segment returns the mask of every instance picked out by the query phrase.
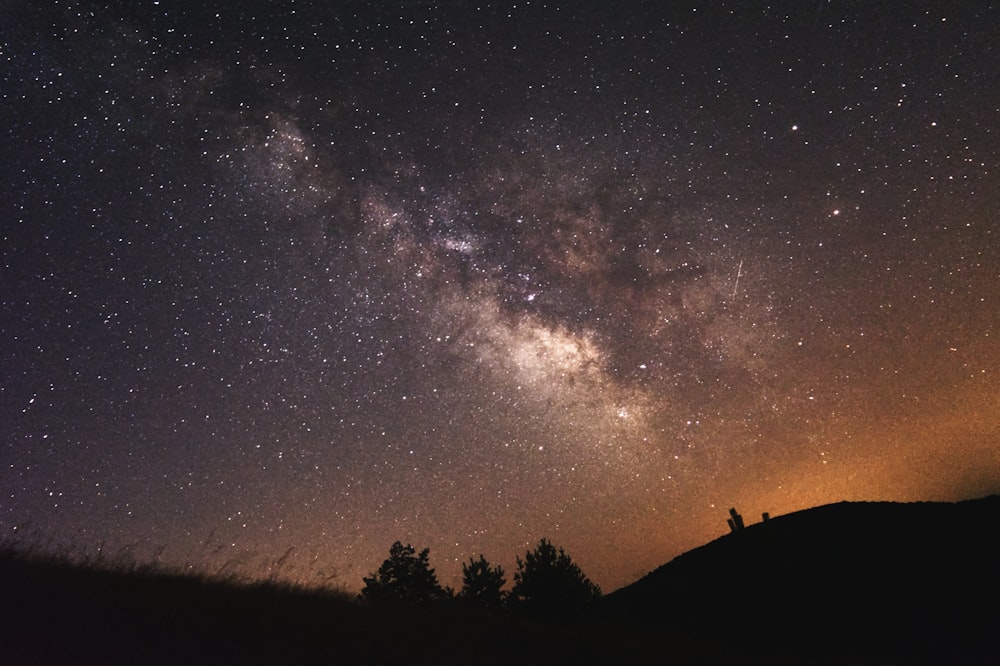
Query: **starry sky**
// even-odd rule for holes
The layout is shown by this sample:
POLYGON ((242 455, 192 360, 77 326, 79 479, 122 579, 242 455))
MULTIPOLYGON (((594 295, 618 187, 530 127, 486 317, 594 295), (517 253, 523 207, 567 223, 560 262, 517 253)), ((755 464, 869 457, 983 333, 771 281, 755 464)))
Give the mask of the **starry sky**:
POLYGON ((327 579, 355 591, 397 539, 427 548, 443 583, 460 584, 460 563, 480 554, 512 571, 516 555, 548 536, 608 592, 726 531, 727 510, 736 505, 748 521, 839 500, 955 500, 1000 492, 1000 17, 991 2, 498 2, 79 2, 4 2, 0 60, 0 538, 113 553, 254 578, 274 575, 310 584, 327 579))

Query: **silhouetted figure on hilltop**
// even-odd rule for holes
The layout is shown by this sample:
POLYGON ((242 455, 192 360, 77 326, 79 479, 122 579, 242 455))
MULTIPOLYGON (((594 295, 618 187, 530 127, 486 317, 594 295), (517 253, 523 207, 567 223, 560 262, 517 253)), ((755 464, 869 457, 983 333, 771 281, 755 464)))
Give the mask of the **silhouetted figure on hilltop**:
POLYGON ((731 517, 727 519, 727 523, 732 533, 736 533, 742 531, 745 527, 743 517, 739 514, 735 508, 731 508, 729 512, 731 517))

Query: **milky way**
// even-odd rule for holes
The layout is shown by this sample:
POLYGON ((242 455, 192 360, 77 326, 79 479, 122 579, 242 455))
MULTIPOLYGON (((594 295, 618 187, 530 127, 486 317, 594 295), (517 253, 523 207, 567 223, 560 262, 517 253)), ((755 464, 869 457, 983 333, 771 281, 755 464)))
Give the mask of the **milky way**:
POLYGON ((205 570, 359 587, 397 539, 427 548, 444 582, 457 585, 458 563, 481 553, 506 567, 543 535, 565 548, 607 591, 724 532, 727 508, 772 515, 844 499, 959 499, 1000 491, 1000 247, 996 232, 1000 210, 1000 64, 990 3, 958 2, 889 11, 862 2, 659 4, 523 3, 462 8, 444 3, 176 3, 163 1, 97 9, 74 2, 8 7, 0 55, 4 191, 0 194, 1 536, 54 548, 103 549, 205 570))

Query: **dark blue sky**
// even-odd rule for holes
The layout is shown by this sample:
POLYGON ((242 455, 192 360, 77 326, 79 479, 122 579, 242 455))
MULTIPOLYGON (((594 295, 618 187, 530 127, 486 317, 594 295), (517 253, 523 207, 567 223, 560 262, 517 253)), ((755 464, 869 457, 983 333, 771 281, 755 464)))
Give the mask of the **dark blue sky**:
POLYGON ((0 536, 94 551, 99 544, 177 563, 267 577, 283 554, 281 575, 308 583, 329 575, 353 590, 397 539, 431 549, 432 563, 452 585, 461 561, 481 553, 505 566, 544 535, 563 547, 608 591, 724 531, 727 508, 775 514, 842 499, 958 499, 1000 491, 998 174, 1000 87, 996 10, 987 2, 899 3, 512 3, 191 3, 9 3, 0 36, 0 170, 0 536))

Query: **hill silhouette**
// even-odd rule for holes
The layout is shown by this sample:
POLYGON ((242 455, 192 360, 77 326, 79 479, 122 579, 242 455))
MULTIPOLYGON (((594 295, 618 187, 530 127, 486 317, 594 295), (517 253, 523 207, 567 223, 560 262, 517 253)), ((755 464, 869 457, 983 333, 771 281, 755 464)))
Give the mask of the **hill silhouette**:
POLYGON ((111 564, 110 569, 41 555, 0 549, 0 662, 1 666, 143 664, 147 665, 348 664, 504 664, 527 660, 551 663, 610 663, 622 657, 630 664, 644 661, 643 643, 605 631, 594 631, 589 618, 542 618, 514 612, 498 614, 451 600, 417 608, 368 606, 345 592, 309 590, 276 583, 249 584, 111 564))
POLYGON ((635 583, 606 596, 582 613, 481 612, 459 601, 446 600, 418 609, 374 608, 342 592, 301 589, 275 583, 239 584, 129 566, 105 568, 0 549, 0 664, 224 664, 325 663, 504 664, 522 661, 554 663, 788 664, 1000 664, 1000 643, 995 636, 1000 619, 1000 496, 957 503, 841 503, 814 508, 751 525, 680 556, 635 583))
POLYGON ((738 661, 804 663, 1000 663, 1000 605, 1000 495, 954 503, 845 502, 822 506, 771 519, 731 533, 680 556, 635 583, 610 594, 605 600, 605 610, 619 621, 707 640, 738 661))

